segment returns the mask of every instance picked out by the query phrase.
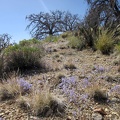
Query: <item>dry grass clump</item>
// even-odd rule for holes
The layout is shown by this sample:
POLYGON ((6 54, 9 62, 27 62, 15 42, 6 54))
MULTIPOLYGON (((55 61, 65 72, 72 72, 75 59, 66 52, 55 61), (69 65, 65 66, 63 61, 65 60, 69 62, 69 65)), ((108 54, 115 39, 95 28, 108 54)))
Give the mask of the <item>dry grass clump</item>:
POLYGON ((23 110, 30 110, 30 98, 27 96, 28 97, 24 96, 19 96, 19 97, 16 102, 17 102, 19 108, 21 108, 23 110))
POLYGON ((0 100, 2 101, 15 98, 19 96, 20 95, 25 95, 30 93, 31 91, 31 89, 32 85, 28 82, 22 78, 20 79, 15 79, 17 78, 13 79, 15 78, 5 81, 7 82, 0 83, 0 100))
POLYGON ((120 72, 120 64, 118 67, 118 72, 120 72))
POLYGON ((65 112, 65 106, 57 101, 58 100, 54 98, 53 95, 47 92, 42 91, 42 93, 38 94, 37 92, 36 96, 35 94, 32 102, 33 104, 33 110, 37 116, 46 117, 53 116, 53 115, 57 116, 61 116, 59 117, 63 116, 63 115, 65 112))
POLYGON ((15 83, 17 82, 10 81, 10 82, 1 83, 0 86, 0 101, 9 100, 9 99, 13 99, 19 94, 20 90, 19 86, 15 83))
POLYGON ((101 54, 108 54, 106 55, 110 54, 110 51, 111 53, 114 47, 113 34, 113 32, 108 32, 108 30, 103 30, 101 34, 99 36, 95 46, 97 46, 95 47, 103 53, 101 54))
POLYGON ((98 84, 100 83, 91 83, 93 84, 89 87, 85 89, 87 90, 85 90, 88 94, 89 92, 90 97, 96 102, 101 103, 106 103, 108 99, 108 94, 106 89, 102 89, 104 88, 98 84))
POLYGON ((81 37, 83 36, 79 37, 72 36, 68 38, 69 41, 68 46, 69 46, 74 49, 80 50, 84 50, 82 49, 85 48, 85 42, 83 37, 81 37))
POLYGON ((65 75, 61 73, 59 73, 57 77, 58 80, 59 78, 59 80, 65 77, 65 75))
POLYGON ((62 103, 61 101, 60 103, 58 99, 56 99, 55 95, 52 94, 49 89, 48 86, 45 86, 44 88, 39 91, 35 91, 31 94, 32 98, 31 105, 32 106, 32 110, 33 110, 35 115, 38 116, 43 117, 47 117, 55 115, 56 116, 63 116, 63 115, 65 112, 65 107, 62 103))
POLYGON ((108 95, 107 95, 106 91, 102 90, 95 90, 94 92, 94 96, 93 94, 94 101, 98 102, 99 103, 106 103, 108 99, 108 95))
POLYGON ((71 69, 76 69, 76 67, 73 63, 67 62, 68 63, 64 64, 64 68, 68 70, 68 69, 73 70, 71 69))

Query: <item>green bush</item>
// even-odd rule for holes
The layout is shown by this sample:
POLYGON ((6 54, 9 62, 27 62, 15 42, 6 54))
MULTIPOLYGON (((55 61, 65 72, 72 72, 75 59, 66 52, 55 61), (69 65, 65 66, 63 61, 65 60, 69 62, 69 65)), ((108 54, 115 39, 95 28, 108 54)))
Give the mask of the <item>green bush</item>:
POLYGON ((59 40, 59 36, 48 36, 47 38, 46 36, 45 42, 57 42, 59 40))
POLYGON ((19 45, 22 46, 29 46, 35 44, 40 44, 40 41, 34 38, 32 39, 27 40, 25 39, 19 42, 19 45))
POLYGON ((1 53, 0 56, 0 79, 3 78, 4 74, 4 54, 1 53))
POLYGON ((68 44, 71 48, 79 50, 82 50, 85 46, 84 38, 80 37, 82 38, 80 38, 73 36, 68 38, 69 42, 68 44))
POLYGON ((111 53, 114 47, 113 33, 112 32, 108 32, 108 30, 102 30, 101 35, 100 33, 97 41, 95 45, 97 49, 101 51, 103 55, 104 54, 110 54, 110 51, 111 53))
POLYGON ((17 44, 13 46, 9 46, 9 47, 5 49, 5 58, 6 64, 5 69, 6 71, 11 70, 15 70, 19 69, 20 70, 24 70, 32 68, 36 68, 40 67, 40 60, 44 53, 43 50, 42 46, 38 44, 39 45, 32 44, 34 45, 30 46, 25 45, 21 46, 21 44, 17 44))
POLYGON ((91 48, 94 49, 94 43, 96 40, 97 35, 98 37, 99 29, 96 33, 94 29, 90 27, 83 26, 79 28, 79 34, 83 36, 85 40, 84 39, 85 43, 86 46, 91 48))
POLYGON ((68 37, 68 34, 66 33, 64 33, 60 36, 64 39, 68 37))
POLYGON ((119 43, 115 45, 115 49, 119 54, 120 52, 120 43, 119 43))

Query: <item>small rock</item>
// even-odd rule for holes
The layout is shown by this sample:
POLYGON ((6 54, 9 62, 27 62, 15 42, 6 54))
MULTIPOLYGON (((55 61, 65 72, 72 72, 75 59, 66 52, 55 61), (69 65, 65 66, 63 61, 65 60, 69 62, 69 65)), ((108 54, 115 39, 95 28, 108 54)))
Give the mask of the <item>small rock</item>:
POLYGON ((3 116, 4 114, 5 113, 0 113, 0 116, 3 116))
POLYGON ((68 116, 66 120, 72 120, 71 116, 68 116))
POLYGON ((96 108, 95 110, 94 108, 94 112, 96 112, 102 115, 107 115, 107 114, 104 109, 100 108, 96 108))
POLYGON ((103 116, 101 114, 97 113, 93 113, 92 115, 92 119, 95 120, 103 120, 103 116))

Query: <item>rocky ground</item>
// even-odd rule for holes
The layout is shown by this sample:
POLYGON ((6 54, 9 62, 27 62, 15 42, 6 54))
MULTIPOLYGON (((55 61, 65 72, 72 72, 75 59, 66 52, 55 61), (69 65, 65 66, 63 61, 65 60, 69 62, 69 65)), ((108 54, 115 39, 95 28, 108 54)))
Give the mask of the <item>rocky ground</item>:
POLYGON ((68 43, 66 40, 62 39, 58 42, 54 43, 45 43, 44 46, 46 50, 47 53, 43 60, 48 68, 50 68, 48 72, 39 73, 35 73, 36 71, 30 75, 25 76, 25 79, 34 80, 41 80, 44 78, 49 83, 51 90, 54 94, 62 96, 63 100, 61 101, 65 104, 66 108, 66 113, 64 116, 58 117, 49 117, 39 118, 31 115, 29 112, 21 110, 17 105, 16 100, 12 100, 1 102, 0 103, 0 120, 120 120, 120 68, 119 64, 120 62, 119 55, 114 53, 109 56, 102 55, 99 51, 94 52, 90 49, 86 49, 82 51, 78 51, 74 49, 69 48, 67 44, 68 43), (99 93, 99 89, 100 91, 102 93, 99 93), (94 96, 96 95, 97 97, 94 96))

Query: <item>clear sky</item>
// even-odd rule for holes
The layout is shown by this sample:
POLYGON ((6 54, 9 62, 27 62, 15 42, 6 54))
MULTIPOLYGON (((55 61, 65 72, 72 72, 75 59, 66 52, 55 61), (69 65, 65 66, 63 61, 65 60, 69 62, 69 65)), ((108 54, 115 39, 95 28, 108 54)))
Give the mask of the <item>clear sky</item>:
POLYGON ((69 11, 74 14, 79 14, 80 18, 82 19, 84 16, 87 10, 87 6, 85 0, 0 0, 0 34, 7 33, 11 35, 12 37, 11 43, 12 42, 14 41, 17 42, 21 40, 26 39, 32 38, 31 37, 28 30, 26 30, 26 26, 30 23, 25 19, 26 16, 35 13, 33 14, 37 14, 42 11, 43 12, 48 12, 51 10, 56 10, 69 11))

